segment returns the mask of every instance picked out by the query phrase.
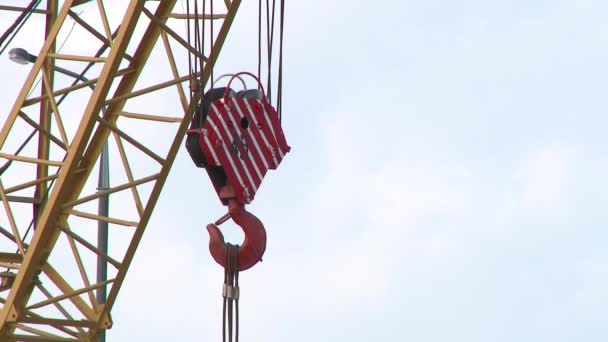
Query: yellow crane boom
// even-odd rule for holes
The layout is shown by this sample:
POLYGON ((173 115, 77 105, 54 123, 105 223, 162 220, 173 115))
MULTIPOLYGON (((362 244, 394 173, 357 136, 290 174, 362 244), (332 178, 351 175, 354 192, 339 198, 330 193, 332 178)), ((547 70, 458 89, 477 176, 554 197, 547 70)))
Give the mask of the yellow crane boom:
MULTIPOLYGON (((84 20, 73 9, 83 1, 67 0, 48 0, 46 10, 40 12, 47 18, 45 41, 0 132, 0 266, 7 271, 0 272, 0 341, 94 341, 100 332, 112 326, 110 313, 133 257, 181 144, 192 115, 200 100, 200 92, 190 93, 187 88, 194 80, 178 58, 199 52, 171 26, 182 25, 189 15, 173 11, 177 0, 150 1, 130 0, 119 15, 120 21, 112 23, 102 0, 86 4, 96 9, 96 18, 84 20), (120 161, 123 182, 101 191, 89 191, 96 176, 93 171, 97 164, 103 147, 110 141, 120 161), (59 37, 69 31, 72 23, 106 46, 106 53, 80 52, 76 45, 66 53, 58 52, 59 37), (173 89, 176 101, 174 113, 140 112, 136 104, 169 89, 173 89), (55 67, 57 61, 67 61, 75 65, 94 64, 87 76, 87 81, 73 84, 61 83, 55 67), (96 247, 94 229, 99 221, 109 222, 111 233, 121 237, 122 243, 105 254, 96 247), (111 195, 126 204, 107 217, 95 213, 95 205, 100 198, 111 195), (100 283, 88 278, 94 271, 96 257, 104 258, 110 266, 109 279, 100 283), (148 62, 159 37, 164 51, 164 65, 148 62), (98 303, 93 292, 103 286, 108 286, 107 303, 98 303), (159 81, 154 77, 163 66, 170 70, 171 77, 159 81), (41 92, 35 93, 37 80, 41 80, 41 92), (140 78, 149 83, 138 88, 140 78), (82 103, 69 106, 69 100, 82 103)), ((241 0, 218 2, 215 14, 201 16, 201 21, 217 23, 216 32, 197 79, 204 90, 241 2, 241 0)))

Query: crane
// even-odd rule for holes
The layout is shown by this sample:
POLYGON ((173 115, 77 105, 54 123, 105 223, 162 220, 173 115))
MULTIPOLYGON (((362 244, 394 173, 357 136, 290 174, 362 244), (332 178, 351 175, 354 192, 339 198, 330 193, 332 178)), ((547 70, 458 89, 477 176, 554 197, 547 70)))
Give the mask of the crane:
POLYGON ((111 311, 175 159, 206 86, 213 82, 213 71, 241 4, 241 0, 187 0, 177 7, 177 0, 134 0, 113 2, 98 0, 45 0, 46 6, 37 7, 39 0, 26 7, 0 5, 0 10, 43 17, 44 39, 38 54, 29 60, 33 65, 0 129, 0 269, 0 341, 95 341, 113 325, 111 311), (102 162, 100 157, 108 146, 117 162, 113 170, 113 185, 96 189, 96 169, 102 162), (103 249, 96 243, 97 225, 104 223, 119 241, 103 249), (107 276, 101 281, 91 278, 99 259, 107 266, 107 276), (109 214, 97 212, 98 203, 108 197, 116 206, 109 214), (82 72, 71 78, 60 72, 67 65, 82 72), (98 289, 104 289, 104 298, 95 298, 98 289), (86 7, 86 17, 82 17, 81 9, 86 7))

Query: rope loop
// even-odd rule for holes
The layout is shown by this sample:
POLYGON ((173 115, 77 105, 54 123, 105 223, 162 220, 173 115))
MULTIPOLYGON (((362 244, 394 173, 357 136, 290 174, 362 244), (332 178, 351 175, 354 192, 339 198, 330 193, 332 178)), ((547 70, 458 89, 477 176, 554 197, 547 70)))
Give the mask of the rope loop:
POLYGON ((266 99, 266 94, 263 86, 261 82, 257 76, 252 73, 246 71, 242 71, 231 75, 231 77, 226 87, 226 90, 224 94, 224 99, 227 99, 229 91, 231 85, 233 80, 236 78, 238 78, 242 80, 243 79, 238 76, 245 75, 249 76, 253 78, 257 81, 257 82, 264 99, 266 99))

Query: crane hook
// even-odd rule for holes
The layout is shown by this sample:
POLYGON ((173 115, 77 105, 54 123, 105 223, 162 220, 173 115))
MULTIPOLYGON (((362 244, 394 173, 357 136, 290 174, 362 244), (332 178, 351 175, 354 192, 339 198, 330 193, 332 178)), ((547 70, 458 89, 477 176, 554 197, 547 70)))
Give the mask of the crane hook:
POLYGON ((215 261, 222 266, 226 268, 226 244, 223 235, 218 226, 230 218, 243 229, 245 237, 243 244, 239 248, 239 271, 243 271, 252 267, 259 261, 261 261, 266 248, 266 232, 262 222, 254 215, 245 210, 244 205, 232 198, 228 202, 229 213, 214 223, 207 225, 207 229, 210 235, 209 248, 211 254, 215 261))

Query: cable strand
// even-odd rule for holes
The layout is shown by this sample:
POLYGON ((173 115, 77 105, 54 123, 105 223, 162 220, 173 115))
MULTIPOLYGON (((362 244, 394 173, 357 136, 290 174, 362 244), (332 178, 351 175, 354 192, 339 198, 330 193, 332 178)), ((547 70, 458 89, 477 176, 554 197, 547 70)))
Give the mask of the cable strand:
POLYGON ((285 0, 281 0, 280 7, 280 24, 279 31, 280 29, 279 46, 279 68, 278 73, 277 108, 277 112, 279 117, 279 121, 282 122, 282 100, 283 90, 282 92, 283 84, 283 57, 284 35, 284 28, 285 6, 285 0))
POLYGON ((0 38, 0 47, 2 47, 0 51, 0 55, 5 51, 14 38, 16 36, 32 14, 34 9, 40 4, 41 0, 32 0, 28 5, 15 20, 7 30, 3 34, 0 38))

